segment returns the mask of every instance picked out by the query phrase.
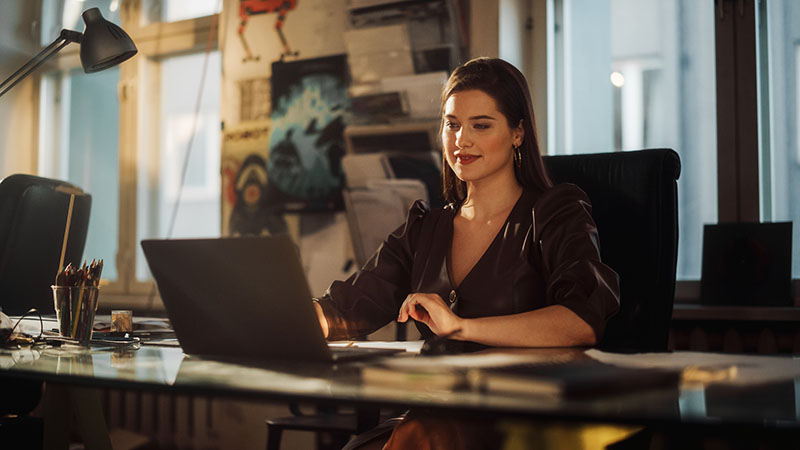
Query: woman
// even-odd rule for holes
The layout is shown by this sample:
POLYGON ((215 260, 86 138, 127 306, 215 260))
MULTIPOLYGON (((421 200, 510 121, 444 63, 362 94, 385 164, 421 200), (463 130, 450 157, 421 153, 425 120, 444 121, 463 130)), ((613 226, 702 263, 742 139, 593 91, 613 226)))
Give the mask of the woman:
POLYGON ((530 96, 524 76, 510 64, 500 59, 476 58, 455 69, 443 90, 441 135, 443 150, 443 176, 445 199, 451 203, 439 210, 430 210, 421 202, 414 203, 405 224, 392 233, 359 273, 342 282, 337 280, 315 304, 325 336, 331 339, 344 339, 367 335, 395 319, 402 323, 413 318, 424 338, 433 334, 495 346, 574 346, 595 345, 601 339, 607 319, 618 310, 618 276, 600 261, 597 234, 587 196, 573 184, 553 186, 544 168, 538 145, 530 96))
MULTIPOLYGON (((544 168, 538 145, 530 96, 524 76, 512 65, 499 59, 477 58, 454 70, 443 91, 441 128, 444 194, 449 205, 434 211, 418 200, 410 209, 406 223, 391 234, 361 270, 344 282, 336 281, 315 304, 324 335, 331 339, 348 339, 369 334, 395 319, 403 323, 413 318, 423 337, 437 335, 494 346, 591 346, 600 341, 606 322, 620 307, 617 275, 600 261, 597 232, 587 196, 574 184, 553 186, 544 168)), ((443 417, 412 410, 403 420, 358 437, 348 448, 364 445, 379 448, 389 436, 386 448, 491 448, 498 444, 491 424, 475 419, 443 417)))

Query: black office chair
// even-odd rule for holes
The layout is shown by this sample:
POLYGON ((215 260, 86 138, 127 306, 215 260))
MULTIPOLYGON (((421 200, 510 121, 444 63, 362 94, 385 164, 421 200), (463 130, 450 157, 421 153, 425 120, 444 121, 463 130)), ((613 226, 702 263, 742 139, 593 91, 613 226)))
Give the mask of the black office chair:
MULTIPOLYGON (((0 306, 7 315, 22 315, 35 306, 42 314, 55 314, 50 287, 53 283, 61 262, 62 248, 64 256, 63 264, 70 262, 78 264, 82 256, 88 229, 91 197, 73 185, 61 181, 17 173, 0 181, 0 306)), ((14 448, 41 448, 43 427, 40 419, 27 416, 41 400, 42 382, 5 376, 0 378, 0 442, 14 448)))
POLYGON ((617 272, 620 278, 620 310, 609 322, 599 348, 626 351, 666 351, 674 298, 678 240, 678 227, 677 180, 680 173, 680 160, 677 153, 669 149, 651 149, 638 151, 544 157, 545 163, 554 183, 574 183, 586 192, 592 202, 592 214, 598 228, 602 261, 617 272))
POLYGON ((77 187, 66 182, 24 174, 15 174, 0 181, 0 306, 7 315, 20 315, 35 307, 43 314, 55 314, 51 288, 60 264, 80 264, 87 235, 92 197, 77 187))

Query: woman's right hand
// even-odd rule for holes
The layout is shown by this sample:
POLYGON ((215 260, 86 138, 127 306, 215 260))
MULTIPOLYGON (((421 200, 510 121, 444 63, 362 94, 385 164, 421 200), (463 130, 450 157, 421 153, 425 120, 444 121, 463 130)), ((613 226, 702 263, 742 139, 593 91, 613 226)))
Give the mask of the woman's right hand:
MULTIPOLYGON (((424 323, 437 335, 450 335, 461 332, 464 324, 464 320, 453 312, 439 295, 434 293, 413 293, 409 295, 401 306, 398 316, 398 322, 405 322, 410 318, 424 323)), ((460 335, 456 334, 452 339, 458 339, 460 335)))

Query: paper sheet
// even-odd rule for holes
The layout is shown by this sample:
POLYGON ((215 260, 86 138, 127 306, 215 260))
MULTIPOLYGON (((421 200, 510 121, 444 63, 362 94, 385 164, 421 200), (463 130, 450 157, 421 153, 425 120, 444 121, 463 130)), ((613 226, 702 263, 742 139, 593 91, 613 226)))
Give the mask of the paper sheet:
POLYGON ((522 364, 549 363, 556 361, 553 356, 539 356, 526 354, 492 353, 472 353, 468 354, 432 356, 413 358, 392 358, 382 361, 383 365, 401 370, 423 370, 444 371, 450 369, 469 369, 494 368, 522 364))
POLYGON ((423 339, 416 341, 333 341, 328 343, 329 347, 357 347, 364 348, 387 349, 400 349, 410 353, 419 354, 424 343, 423 339))

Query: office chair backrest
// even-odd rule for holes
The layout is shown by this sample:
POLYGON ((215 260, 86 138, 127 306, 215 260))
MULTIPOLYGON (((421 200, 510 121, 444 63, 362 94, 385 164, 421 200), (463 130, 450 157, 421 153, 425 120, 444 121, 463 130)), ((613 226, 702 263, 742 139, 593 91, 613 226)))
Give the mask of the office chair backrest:
POLYGON ((0 180, 0 306, 5 313, 11 315, 22 315, 34 306, 43 314, 54 314, 51 286, 61 263, 62 248, 65 242, 63 265, 71 262, 75 265, 80 264, 88 230, 91 197, 75 186, 61 181, 29 175, 16 174, 0 180))
POLYGON ((574 183, 586 192, 592 202, 592 214, 598 228, 602 260, 617 272, 620 278, 621 299, 620 311, 609 321, 600 348, 640 351, 666 351, 674 297, 678 241, 677 202, 677 180, 680 173, 680 158, 674 151, 667 149, 654 149, 640 151, 544 157, 545 162, 554 183, 574 183))

